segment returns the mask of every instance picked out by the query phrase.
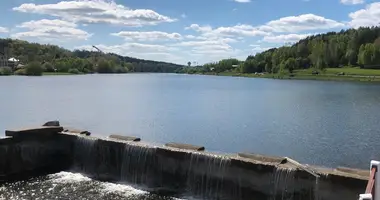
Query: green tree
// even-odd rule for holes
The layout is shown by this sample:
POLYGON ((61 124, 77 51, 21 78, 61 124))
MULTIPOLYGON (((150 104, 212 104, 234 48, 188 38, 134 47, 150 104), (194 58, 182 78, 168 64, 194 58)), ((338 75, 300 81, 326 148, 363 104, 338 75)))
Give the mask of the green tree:
POLYGON ((45 62, 47 63, 44 63, 42 67, 43 67, 44 71, 49 72, 55 72, 55 68, 54 67, 50 62, 45 62))
POLYGON ((13 74, 13 72, 11 68, 9 67, 0 67, 0 76, 8 76, 13 74))
POLYGON ((29 63, 26 67, 25 69, 26 75, 31 76, 41 76, 43 74, 43 70, 44 70, 40 63, 36 61, 29 63))
POLYGON ((293 71, 296 67, 297 63, 295 59, 293 58, 288 58, 286 62, 285 61, 283 66, 285 70, 286 69, 290 72, 288 73, 293 73, 293 71))
POLYGON ((97 68, 97 72, 100 73, 114 73, 114 69, 108 61, 103 59, 102 61, 101 59, 98 63, 97 68))

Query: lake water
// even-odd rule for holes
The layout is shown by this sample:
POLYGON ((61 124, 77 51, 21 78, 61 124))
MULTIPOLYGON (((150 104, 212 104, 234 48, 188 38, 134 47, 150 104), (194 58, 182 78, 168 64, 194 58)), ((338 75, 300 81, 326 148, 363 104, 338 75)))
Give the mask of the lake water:
POLYGON ((0 77, 0 129, 5 129, 26 126, 40 125, 46 121, 58 119, 65 126, 90 130, 96 136, 105 137, 111 134, 132 135, 141 137, 145 141, 161 143, 176 142, 204 145, 207 150, 232 153, 239 152, 247 152, 290 157, 303 163, 316 164, 330 167, 343 166, 362 168, 368 168, 370 159, 380 159, 380 131, 379 127, 380 111, 380 85, 372 84, 341 82, 299 81, 208 76, 165 74, 127 74, 121 75, 48 76, 40 77, 0 77))

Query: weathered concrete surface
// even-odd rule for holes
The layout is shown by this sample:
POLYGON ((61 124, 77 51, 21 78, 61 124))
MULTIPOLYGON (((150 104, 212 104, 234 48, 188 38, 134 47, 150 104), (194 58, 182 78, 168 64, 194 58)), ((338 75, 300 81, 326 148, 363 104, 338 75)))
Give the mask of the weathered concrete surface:
POLYGON ((115 135, 111 135, 108 137, 114 139, 118 140, 131 141, 137 142, 141 141, 141 138, 132 136, 127 136, 115 135))
POLYGON ((35 128, 28 130, 28 129, 7 131, 7 135, 12 135, 15 137, 8 137, 0 139, 0 182, 16 179, 22 179, 31 176, 53 172, 61 171, 67 169, 71 166, 72 154, 71 141, 73 138, 59 134, 58 131, 63 129, 62 127, 54 128, 35 128))
POLYGON ((90 136, 91 134, 89 131, 76 129, 72 128, 67 128, 67 127, 63 129, 63 132, 72 133, 85 135, 90 136))
POLYGON ((26 128, 22 129, 10 130, 6 130, 5 133, 6 136, 19 137, 27 137, 31 135, 34 137, 40 137, 47 136, 56 135, 60 132, 63 131, 63 127, 56 126, 58 127, 52 126, 41 126, 43 127, 26 128))
POLYGON ((164 145, 167 147, 168 147, 180 149, 189 150, 200 151, 204 151, 205 149, 205 147, 203 146, 199 146, 187 144, 177 143, 168 143, 164 145))

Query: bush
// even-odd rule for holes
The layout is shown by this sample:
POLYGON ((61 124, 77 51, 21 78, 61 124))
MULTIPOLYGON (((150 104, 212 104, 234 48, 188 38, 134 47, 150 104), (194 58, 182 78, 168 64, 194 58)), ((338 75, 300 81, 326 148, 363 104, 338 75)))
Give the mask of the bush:
POLYGON ((115 69, 115 73, 128 73, 128 68, 124 67, 118 67, 115 69))
POLYGON ((98 73, 113 73, 114 71, 113 66, 111 66, 111 64, 106 60, 101 60, 98 64, 96 69, 98 73))
POLYGON ((73 68, 75 69, 71 68, 73 69, 69 69, 68 72, 68 73, 75 74, 80 74, 81 72, 77 69, 73 68))
POLYGON ((28 64, 25 69, 26 71, 26 75, 31 76, 41 76, 43 73, 43 68, 39 62, 32 62, 28 64))
POLYGON ((46 63, 45 62, 43 66, 42 66, 45 72, 55 72, 55 68, 54 67, 51 63, 47 62, 46 63))
POLYGON ((12 75, 12 69, 9 67, 0 67, 0 76, 7 76, 12 75))
POLYGON ((26 69, 19 69, 13 73, 16 75, 26 75, 26 69))

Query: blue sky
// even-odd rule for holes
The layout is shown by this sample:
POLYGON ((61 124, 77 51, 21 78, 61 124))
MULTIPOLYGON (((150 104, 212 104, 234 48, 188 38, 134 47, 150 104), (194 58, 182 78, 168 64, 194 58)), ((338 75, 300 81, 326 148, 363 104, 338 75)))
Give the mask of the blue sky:
POLYGON ((0 18, 0 37, 16 38, 34 42, 54 44, 70 49, 91 49, 91 45, 96 45, 106 52, 112 52, 127 56, 185 64, 189 61, 200 63, 211 62, 230 57, 244 59, 249 55, 271 48, 295 42, 311 34, 322 33, 327 31, 378 25, 380 21, 380 2, 368 0, 220 0, 110 0, 13 0, 2 0, 0 4, 1 11, 5 17, 0 18))

